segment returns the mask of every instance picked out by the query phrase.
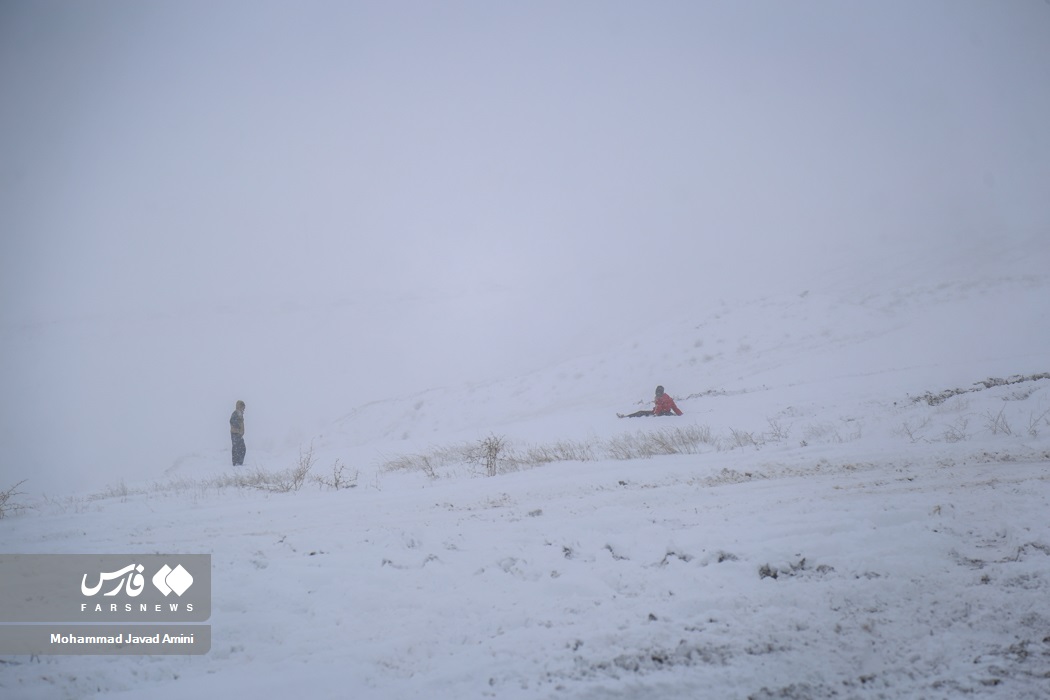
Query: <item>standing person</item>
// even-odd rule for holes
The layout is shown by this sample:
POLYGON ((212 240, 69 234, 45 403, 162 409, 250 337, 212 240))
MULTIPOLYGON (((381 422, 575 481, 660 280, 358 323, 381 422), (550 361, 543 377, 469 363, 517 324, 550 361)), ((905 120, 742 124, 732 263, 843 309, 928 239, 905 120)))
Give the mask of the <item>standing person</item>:
POLYGON ((617 414, 619 418, 628 417, 655 416, 683 415, 683 412, 679 409, 670 395, 666 394, 662 385, 656 387, 654 401, 654 408, 650 410, 642 410, 629 414, 617 414))
POLYGON ((231 415, 230 420, 230 429, 232 444, 232 462, 234 466, 243 465, 244 458, 246 453, 246 446, 243 438, 245 430, 244 427, 244 417, 245 403, 239 399, 236 403, 235 410, 231 415))

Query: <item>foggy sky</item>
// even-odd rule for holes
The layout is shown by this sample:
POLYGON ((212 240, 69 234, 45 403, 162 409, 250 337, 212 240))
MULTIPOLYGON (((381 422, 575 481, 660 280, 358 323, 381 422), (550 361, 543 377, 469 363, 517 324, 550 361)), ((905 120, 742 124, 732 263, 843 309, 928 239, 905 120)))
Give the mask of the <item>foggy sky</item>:
POLYGON ((932 269, 944 264, 935 251, 1047 233, 1050 184, 1050 5, 1040 0, 923 2, 815 2, 5 2, 0 7, 0 326, 4 399, 0 444, 0 483, 39 473, 150 474, 183 454, 225 446, 225 421, 235 399, 246 399, 258 422, 291 443, 309 436, 312 425, 382 396, 518 372, 579 353, 717 297, 744 297, 814 286, 826 272, 887 266, 905 250, 924 250, 932 269))

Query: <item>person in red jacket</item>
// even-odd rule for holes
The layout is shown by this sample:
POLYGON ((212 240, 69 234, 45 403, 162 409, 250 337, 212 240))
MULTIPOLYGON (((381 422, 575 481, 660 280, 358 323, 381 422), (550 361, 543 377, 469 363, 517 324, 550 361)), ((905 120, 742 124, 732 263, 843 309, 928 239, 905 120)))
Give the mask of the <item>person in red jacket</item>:
POLYGON ((654 408, 651 410, 641 410, 631 414, 617 414, 619 418, 628 417, 655 416, 683 415, 683 413, 677 406, 674 401, 669 395, 665 393, 663 386, 657 386, 654 399, 654 408))

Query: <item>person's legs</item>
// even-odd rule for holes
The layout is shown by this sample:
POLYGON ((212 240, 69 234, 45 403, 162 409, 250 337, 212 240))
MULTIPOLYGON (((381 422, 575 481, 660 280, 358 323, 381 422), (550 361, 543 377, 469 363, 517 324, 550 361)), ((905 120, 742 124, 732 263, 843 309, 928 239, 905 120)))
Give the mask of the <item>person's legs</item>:
POLYGON ((231 435, 232 439, 232 462, 234 466, 243 465, 243 461, 246 453, 246 446, 242 436, 236 435, 231 435))
POLYGON ((634 413, 625 415, 619 415, 619 417, 627 417, 629 418, 647 416, 652 416, 653 414, 652 410, 641 410, 634 413))

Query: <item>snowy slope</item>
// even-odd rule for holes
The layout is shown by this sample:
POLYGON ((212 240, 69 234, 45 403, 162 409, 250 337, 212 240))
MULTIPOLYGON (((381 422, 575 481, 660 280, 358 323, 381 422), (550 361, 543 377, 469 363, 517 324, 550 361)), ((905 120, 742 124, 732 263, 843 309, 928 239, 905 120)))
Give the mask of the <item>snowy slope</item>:
MULTIPOLYGON (((194 454, 145 478, 37 502, 24 515, 0 520, 0 550, 17 552, 206 551, 213 555, 213 647, 206 657, 11 657, 0 660, 0 693, 6 698, 305 696, 316 698, 1044 698, 1050 685, 1050 364, 1050 276, 999 269, 964 278, 816 288, 741 304, 710 300, 597 355, 573 358, 543 371, 465 387, 448 387, 351 408, 313 439, 314 474, 330 473, 337 460, 357 476, 356 488, 332 491, 310 482, 295 494, 219 485, 218 476, 232 474, 225 446, 194 454), (475 464, 437 459, 443 448, 474 444, 488 436, 503 436, 514 450, 573 442, 589 449, 587 460, 505 465, 491 479, 475 464), (706 436, 683 454, 615 460, 607 447, 674 428, 706 436), (655 383, 664 384, 685 412, 682 418, 617 420, 614 413, 647 405, 655 383), (434 474, 386 465, 412 455, 433 457, 434 474)), ((254 450, 243 473, 294 466, 296 449, 254 450)))

